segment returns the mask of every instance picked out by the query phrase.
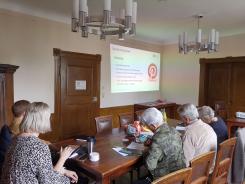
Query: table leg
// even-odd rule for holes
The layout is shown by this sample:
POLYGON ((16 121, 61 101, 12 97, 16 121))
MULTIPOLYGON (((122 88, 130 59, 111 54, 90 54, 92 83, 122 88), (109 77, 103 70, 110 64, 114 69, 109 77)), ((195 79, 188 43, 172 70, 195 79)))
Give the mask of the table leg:
POLYGON ((227 124, 228 134, 228 138, 231 138, 231 126, 229 122, 227 124))
POLYGON ((110 178, 109 177, 106 177, 102 178, 96 178, 96 184, 110 184, 110 178))

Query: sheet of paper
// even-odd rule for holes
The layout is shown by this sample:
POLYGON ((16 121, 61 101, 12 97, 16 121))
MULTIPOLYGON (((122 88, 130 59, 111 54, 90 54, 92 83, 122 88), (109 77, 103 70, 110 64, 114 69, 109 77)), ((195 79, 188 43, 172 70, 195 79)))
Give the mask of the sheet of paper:
POLYGON ((132 142, 126 147, 129 149, 133 149, 142 150, 146 149, 144 147, 144 144, 141 143, 140 145, 140 143, 132 142))
POLYGON ((141 132, 140 134, 146 135, 151 137, 155 134, 152 132, 148 132, 144 131, 146 132, 141 132))
POLYGON ((76 141, 87 142, 87 140, 83 139, 76 139, 76 141))
POLYGON ((76 80, 75 83, 75 89, 78 90, 86 90, 86 80, 76 80))
POLYGON ((180 126, 176 126, 176 130, 183 131, 187 130, 186 129, 186 127, 180 126))
POLYGON ((79 153, 73 153, 73 154, 69 156, 69 158, 73 158, 79 155, 77 154, 79 153))
POLYGON ((118 153, 123 156, 128 156, 128 154, 120 152, 120 150, 123 148, 119 147, 114 147, 116 148, 111 148, 118 153))

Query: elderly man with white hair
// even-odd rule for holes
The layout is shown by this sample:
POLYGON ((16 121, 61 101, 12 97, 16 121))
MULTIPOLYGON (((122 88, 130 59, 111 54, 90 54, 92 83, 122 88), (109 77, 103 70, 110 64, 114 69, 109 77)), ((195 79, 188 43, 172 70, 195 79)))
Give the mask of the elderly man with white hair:
MULTIPOLYGON (((154 134, 148 151, 145 156, 145 164, 147 168, 150 172, 153 177, 150 179, 155 179, 185 167, 185 162, 183 149, 182 145, 182 141, 179 133, 173 128, 168 126, 166 122, 163 121, 163 116, 161 112, 155 108, 147 108, 142 114, 140 118, 141 122, 148 126, 152 130, 154 134)), ((138 182, 139 183, 147 183, 147 180, 138 182)))
POLYGON ((206 153, 210 151, 216 151, 217 149, 217 138, 216 134, 212 128, 207 124, 202 121, 199 117, 198 111, 196 107, 192 104, 184 104, 178 108, 178 112, 180 117, 185 124, 187 125, 185 135, 184 133, 183 140, 183 146, 186 162, 186 166, 189 166, 189 162, 194 158, 204 153, 206 153))
POLYGON ((215 117, 215 115, 214 111, 211 107, 207 106, 203 106, 199 108, 198 107, 199 116, 202 121, 208 124, 212 127, 215 132, 217 136, 217 143, 218 145, 227 139, 228 139, 228 132, 227 127, 225 123, 222 118, 218 117, 215 117))

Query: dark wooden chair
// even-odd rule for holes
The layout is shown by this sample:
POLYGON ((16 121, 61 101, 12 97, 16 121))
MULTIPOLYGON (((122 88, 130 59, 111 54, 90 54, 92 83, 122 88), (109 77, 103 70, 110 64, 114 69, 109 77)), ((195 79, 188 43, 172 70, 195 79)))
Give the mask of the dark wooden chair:
POLYGON ((231 138, 219 144, 219 151, 218 151, 214 169, 211 180, 211 184, 227 184, 227 178, 230 166, 233 158, 233 154, 237 138, 233 137, 235 138, 231 138))
POLYGON ((152 184, 190 184, 191 178, 192 168, 186 168, 179 170, 162 177, 152 182, 152 184))
POLYGON ((224 101, 215 101, 214 104, 214 110, 216 115, 221 117, 222 119, 226 120, 227 118, 227 112, 226 105, 224 101))
POLYGON ((106 116, 100 116, 95 118, 96 123, 96 127, 97 133, 101 133, 112 129, 112 115, 108 115, 106 116))
POLYGON ((145 111, 143 110, 137 110, 139 111, 135 111, 135 116, 136 114, 135 118, 136 116, 136 120, 140 120, 140 118, 141 114, 145 111))
POLYGON ((119 115, 119 119, 120 127, 124 127, 126 125, 130 124, 134 122, 134 118, 132 113, 120 113, 119 115))
POLYGON ((215 155, 215 151, 210 151, 210 152, 203 154, 197 157, 192 160, 191 161, 192 175, 191 180, 191 184, 207 184, 209 176, 211 166, 212 166, 214 159, 215 155))

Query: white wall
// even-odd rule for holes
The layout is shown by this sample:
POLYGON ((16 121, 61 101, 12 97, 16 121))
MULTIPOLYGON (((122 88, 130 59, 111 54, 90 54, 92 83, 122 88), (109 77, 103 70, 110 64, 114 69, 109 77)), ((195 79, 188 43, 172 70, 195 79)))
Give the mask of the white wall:
POLYGON ((199 84, 199 75, 200 71, 199 58, 218 58, 230 56, 245 56, 245 34, 239 35, 226 37, 222 37, 220 41, 220 45, 219 52, 210 54, 205 53, 201 53, 197 55, 195 53, 191 53, 186 55, 180 54, 178 53, 178 49, 176 44, 172 45, 167 45, 163 47, 162 58, 162 64, 161 68, 162 72, 162 76, 161 95, 162 99, 168 99, 169 101, 173 101, 180 104, 187 103, 192 103, 198 106, 199 84))
POLYGON ((25 99, 32 101, 43 101, 49 104, 54 111, 54 69, 53 48, 59 48, 63 50, 85 53, 96 54, 102 54, 101 71, 101 107, 108 107, 113 106, 128 105, 136 103, 149 101, 158 99, 160 96, 160 91, 154 92, 127 93, 119 94, 110 94, 110 73, 109 46, 110 42, 117 43, 121 45, 152 51, 161 52, 160 46, 142 42, 131 40, 121 42, 108 39, 105 41, 101 41, 97 36, 91 36, 87 39, 81 38, 79 33, 72 33, 70 30, 70 25, 49 20, 0 9, 0 63, 19 65, 20 67, 14 75, 14 100, 25 99))

